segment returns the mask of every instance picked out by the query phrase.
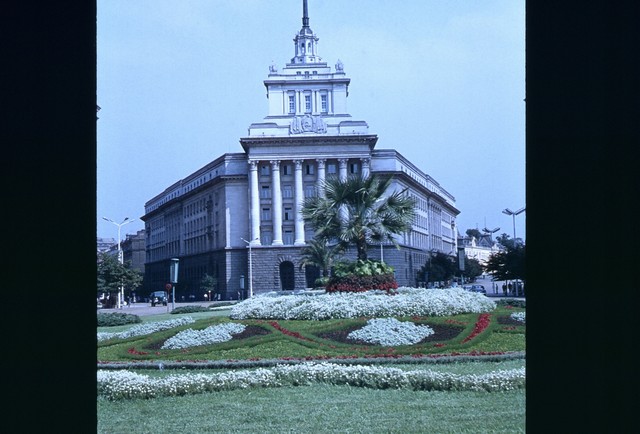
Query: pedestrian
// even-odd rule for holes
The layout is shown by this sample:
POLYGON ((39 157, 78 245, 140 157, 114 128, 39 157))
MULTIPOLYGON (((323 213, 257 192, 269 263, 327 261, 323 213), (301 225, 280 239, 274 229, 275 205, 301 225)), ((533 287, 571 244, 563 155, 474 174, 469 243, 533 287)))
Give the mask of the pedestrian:
POLYGON ((503 283, 502 288, 504 297, 505 296, 507 296, 507 287, 506 283, 503 283))
POLYGON ((513 286, 511 282, 509 282, 508 285, 508 293, 511 294, 513 293, 513 286))

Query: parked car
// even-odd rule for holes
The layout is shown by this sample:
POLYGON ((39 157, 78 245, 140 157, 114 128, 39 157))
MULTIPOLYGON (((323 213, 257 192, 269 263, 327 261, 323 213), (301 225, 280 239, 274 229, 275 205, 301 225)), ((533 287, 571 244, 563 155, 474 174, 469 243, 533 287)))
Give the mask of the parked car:
POLYGON ((471 285, 471 287, 469 290, 469 291, 479 293, 486 294, 486 291, 483 285, 479 285, 478 284, 474 285, 471 285))
POLYGON ((167 306, 167 296, 165 291, 156 291, 151 293, 149 299, 150 297, 151 306, 154 307, 158 304, 162 304, 163 306, 167 306))

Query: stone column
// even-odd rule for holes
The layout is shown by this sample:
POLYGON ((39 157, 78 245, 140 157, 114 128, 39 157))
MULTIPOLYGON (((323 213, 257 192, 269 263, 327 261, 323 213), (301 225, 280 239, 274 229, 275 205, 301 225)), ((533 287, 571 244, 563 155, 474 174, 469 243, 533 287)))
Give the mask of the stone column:
POLYGON ((272 197, 273 219, 273 238, 272 245, 283 245, 282 234, 282 197, 280 177, 280 160, 271 160, 272 178, 272 197))
POLYGON ((347 167, 348 159, 347 159, 341 158, 343 159, 338 159, 339 165, 339 178, 342 182, 347 180, 347 167))
POLYGON ((317 159, 317 182, 316 187, 318 196, 324 196, 325 169, 326 159, 317 159))
POLYGON ((305 245, 304 223, 302 215, 302 211, 304 196, 302 174, 302 168, 303 160, 294 160, 295 168, 295 208, 295 238, 294 245, 305 245))
POLYGON ((251 244, 260 245, 260 201, 259 194, 258 171, 257 172, 258 161, 253 160, 249 161, 250 169, 250 195, 251 199, 250 208, 251 228, 250 239, 251 244))
MULTIPOLYGON (((348 159, 341 158, 343 159, 338 159, 339 165, 339 179, 343 182, 347 180, 347 167, 348 159)), ((341 219, 344 223, 349 219, 349 213, 347 208, 343 205, 341 206, 339 211, 341 219)))
POLYGON ((370 171, 370 159, 368 158, 361 158, 362 168, 362 178, 365 179, 369 177, 370 171))

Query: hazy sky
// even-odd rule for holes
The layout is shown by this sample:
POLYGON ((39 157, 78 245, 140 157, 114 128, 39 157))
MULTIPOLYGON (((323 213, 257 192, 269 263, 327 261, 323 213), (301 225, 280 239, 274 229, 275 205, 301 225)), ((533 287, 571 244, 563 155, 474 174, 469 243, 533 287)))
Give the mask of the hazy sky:
MULTIPOLYGON (((456 198, 459 231, 486 227, 513 235, 513 219, 500 211, 506 208, 516 210, 525 207, 525 0, 348 0, 308 0, 310 27, 319 38, 319 55, 333 68, 339 58, 350 80, 347 108, 353 119, 367 121, 370 133, 379 135, 376 149, 396 149, 456 198)), ((97 236, 117 238, 117 227, 101 219, 103 215, 120 223, 126 216, 137 220, 122 227, 122 238, 143 228, 144 203, 168 187, 226 152, 243 152, 239 142, 252 122, 260 122, 267 114, 265 81, 272 61, 281 69, 294 57, 293 38, 302 25, 302 0, 97 0, 97 98, 100 108, 97 124, 97 236)), ((526 212, 516 217, 516 235, 524 238, 526 212)))

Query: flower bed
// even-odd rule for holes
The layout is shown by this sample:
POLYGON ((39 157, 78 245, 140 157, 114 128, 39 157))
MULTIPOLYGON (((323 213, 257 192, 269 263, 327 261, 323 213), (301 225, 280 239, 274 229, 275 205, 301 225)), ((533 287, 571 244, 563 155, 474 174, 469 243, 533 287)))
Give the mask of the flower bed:
POLYGON ((320 320, 344 318, 374 317, 446 316, 467 313, 480 313, 492 311, 496 306, 494 302, 482 294, 472 293, 459 288, 435 289, 400 287, 396 295, 389 295, 381 291, 369 291, 361 293, 341 293, 325 294, 309 297, 291 295, 283 296, 256 296, 235 305, 231 311, 230 318, 235 319, 270 319, 301 320, 320 320))
POLYGON ((409 345, 417 343, 434 333, 433 329, 426 325, 417 325, 411 322, 401 322, 394 318, 380 318, 378 319, 372 319, 368 321, 366 326, 352 332, 347 337, 350 339, 355 339, 374 344, 388 346, 409 345))
POLYGON ((179 318, 163 321, 140 324, 136 325, 125 331, 121 332, 97 332, 97 338, 98 342, 114 338, 119 338, 124 339, 136 336, 141 336, 189 324, 196 322, 192 317, 188 316, 179 318))
POLYGON ((203 330, 198 330, 188 329, 180 332, 174 336, 166 340, 161 349, 179 349, 203 345, 213 344, 228 341, 232 339, 232 335, 241 333, 245 330, 246 326, 242 324, 234 323, 225 323, 220 325, 210 326, 203 330))
POLYGON ((354 365, 340 365, 329 363, 305 363, 297 365, 278 365, 270 369, 260 368, 253 370, 235 371, 211 374, 190 374, 172 375, 161 378, 155 378, 129 371, 111 371, 99 370, 97 374, 98 384, 98 395, 110 400, 182 395, 257 387, 273 387, 309 385, 317 383, 386 389, 388 388, 421 390, 458 391, 462 390, 477 391, 500 391, 517 389, 525 386, 525 368, 497 371, 481 375, 461 375, 423 370, 406 371, 395 368, 375 366, 354 365))

